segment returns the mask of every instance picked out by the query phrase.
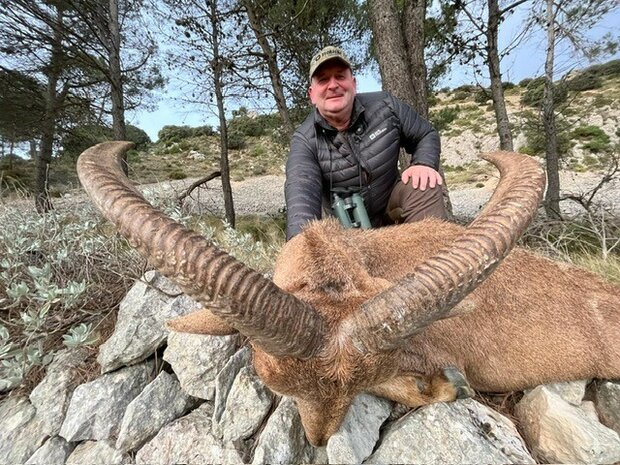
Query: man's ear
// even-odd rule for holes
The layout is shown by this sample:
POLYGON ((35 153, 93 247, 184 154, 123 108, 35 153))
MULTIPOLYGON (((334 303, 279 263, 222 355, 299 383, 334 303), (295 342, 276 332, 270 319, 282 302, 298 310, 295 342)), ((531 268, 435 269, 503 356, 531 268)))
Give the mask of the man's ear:
POLYGON ((311 84, 308 89, 308 96, 312 104, 314 104, 315 103, 313 99, 313 88, 311 84))

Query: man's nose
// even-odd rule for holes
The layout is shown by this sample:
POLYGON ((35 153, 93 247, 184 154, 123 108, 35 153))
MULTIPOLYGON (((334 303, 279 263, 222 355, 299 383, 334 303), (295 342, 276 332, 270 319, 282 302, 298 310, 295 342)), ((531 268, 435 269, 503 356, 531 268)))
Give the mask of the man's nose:
POLYGON ((338 86, 338 82, 336 78, 335 77, 331 77, 328 82, 328 88, 334 88, 338 86))

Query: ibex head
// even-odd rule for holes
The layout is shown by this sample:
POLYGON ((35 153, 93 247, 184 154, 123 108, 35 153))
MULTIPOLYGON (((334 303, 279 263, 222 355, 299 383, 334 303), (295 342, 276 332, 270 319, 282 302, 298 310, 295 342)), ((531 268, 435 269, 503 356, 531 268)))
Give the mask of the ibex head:
MULTIPOLYGON (((501 178, 495 193, 482 213, 454 243, 420 265, 395 284, 380 278, 364 266, 364 257, 355 247, 346 250, 310 228, 286 244, 278 260, 273 282, 233 258, 198 234, 177 223, 149 205, 123 175, 119 162, 120 156, 132 145, 124 142, 107 142, 89 149, 81 155, 77 165, 80 180, 94 202, 119 230, 154 266, 181 286, 186 293, 211 308, 171 321, 169 327, 176 331, 207 334, 228 334, 237 330, 249 338, 254 349, 254 365, 265 384, 275 391, 295 398, 309 440, 315 445, 323 444, 339 427, 353 398, 359 393, 382 386, 399 372, 398 352, 409 339, 437 320, 449 317, 459 311, 458 303, 487 277, 512 248, 535 214, 544 187, 544 177, 539 164, 526 156, 503 151, 483 157, 499 166, 501 178), (329 257, 329 263, 312 266, 313 261, 325 260, 329 257), (326 274, 312 279, 313 269, 326 274), (330 252, 319 254, 313 251, 326 249, 330 252)), ((364 235, 377 235, 376 231, 343 232, 334 221, 324 226, 347 240, 355 241, 364 235)))

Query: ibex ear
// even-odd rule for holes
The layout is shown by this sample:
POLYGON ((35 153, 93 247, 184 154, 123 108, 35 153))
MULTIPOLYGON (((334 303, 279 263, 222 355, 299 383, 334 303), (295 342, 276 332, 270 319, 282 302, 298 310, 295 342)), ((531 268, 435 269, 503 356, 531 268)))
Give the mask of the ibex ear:
POLYGON ((237 333, 237 330, 225 322, 219 317, 215 315, 207 308, 202 309, 166 322, 166 326, 169 330, 177 332, 195 334, 217 335, 218 336, 229 335, 237 333))

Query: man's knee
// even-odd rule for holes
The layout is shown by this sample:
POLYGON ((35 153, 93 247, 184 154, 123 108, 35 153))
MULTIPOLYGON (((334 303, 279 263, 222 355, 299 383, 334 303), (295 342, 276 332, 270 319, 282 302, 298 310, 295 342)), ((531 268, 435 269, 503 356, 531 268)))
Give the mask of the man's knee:
POLYGON ((427 188, 423 190, 412 188, 410 183, 406 184, 398 181, 391 194, 386 212, 390 219, 395 223, 408 223, 431 217, 447 219, 447 215, 443 200, 442 187, 439 185, 433 188, 427 188))

